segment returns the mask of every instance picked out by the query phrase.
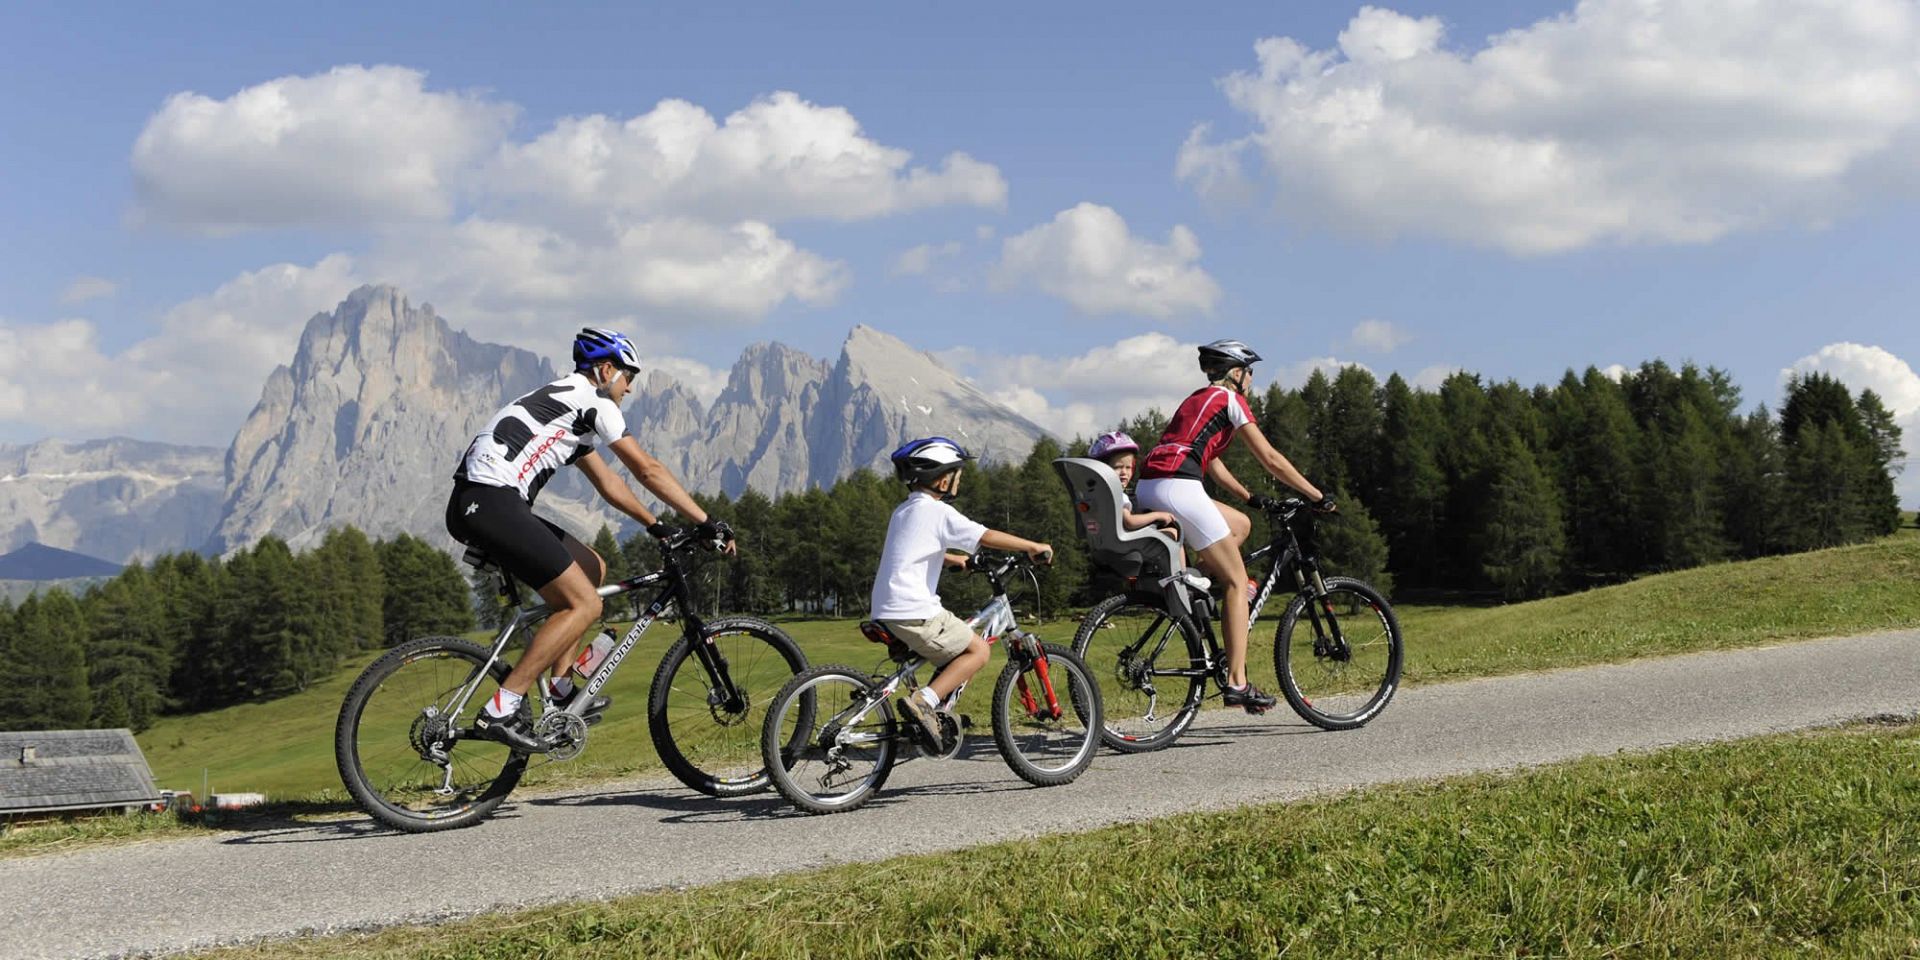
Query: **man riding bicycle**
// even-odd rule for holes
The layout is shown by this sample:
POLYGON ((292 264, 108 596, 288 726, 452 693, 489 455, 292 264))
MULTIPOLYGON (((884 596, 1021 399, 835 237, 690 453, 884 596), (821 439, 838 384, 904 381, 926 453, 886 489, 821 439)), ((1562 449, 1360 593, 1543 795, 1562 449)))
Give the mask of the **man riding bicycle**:
POLYGON ((1184 399, 1141 468, 1136 497, 1145 509, 1170 512, 1179 521, 1185 546, 1194 551, 1199 566, 1221 583, 1223 632, 1227 650, 1229 674, 1222 701, 1254 713, 1264 712, 1278 701, 1249 683, 1245 670, 1249 614, 1248 580, 1239 547, 1252 530, 1247 515, 1208 496, 1201 477, 1211 477, 1218 486, 1249 505, 1263 507, 1269 498, 1251 492, 1229 471, 1221 455, 1236 438, 1242 438, 1258 464, 1274 478, 1302 493, 1322 511, 1332 511, 1335 505, 1270 444, 1254 420, 1247 397, 1252 381, 1252 364, 1262 358, 1240 340, 1220 340, 1199 347, 1199 365, 1209 384, 1184 399))
MULTIPOLYGON (((549 746, 534 733, 522 702, 543 671, 555 675, 550 692, 564 703, 578 692, 563 675, 582 633, 602 616, 602 601, 596 591, 606 572, 603 558, 571 534, 532 512, 532 502, 561 465, 578 466, 604 500, 661 539, 678 533, 649 512, 626 483, 595 451, 596 441, 607 446, 642 485, 672 509, 698 523, 700 538, 726 542, 732 553, 732 533, 723 522, 711 520, 666 467, 642 450, 631 435, 619 408, 641 370, 636 349, 622 333, 587 327, 576 336, 572 349, 575 371, 514 401, 494 416, 461 454, 446 512, 447 531, 459 542, 482 550, 507 573, 534 587, 552 612, 531 640, 527 652, 481 711, 473 734, 527 753, 545 752, 549 746)), ((608 698, 596 697, 585 713, 604 711, 608 698)))

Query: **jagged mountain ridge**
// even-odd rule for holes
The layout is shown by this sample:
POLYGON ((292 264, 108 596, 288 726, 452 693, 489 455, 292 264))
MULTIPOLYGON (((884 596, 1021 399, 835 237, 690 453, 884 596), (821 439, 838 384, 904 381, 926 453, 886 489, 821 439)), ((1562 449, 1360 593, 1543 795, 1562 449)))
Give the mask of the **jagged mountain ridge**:
POLYGON ((183 549, 198 549, 218 523, 225 485, 220 449, 173 445, 121 438, 76 442, 54 439, 26 445, 0 445, 0 554, 35 543, 123 563, 183 549))
MULTIPOLYGON (((224 553, 273 533, 299 548, 312 545, 332 526, 350 523, 377 537, 406 531, 446 546, 442 515, 455 456, 498 407, 558 375, 548 362, 524 350, 475 341, 389 285, 356 289, 335 311, 311 318, 291 364, 275 370, 227 454, 225 500, 209 550, 224 553)), ((911 435, 954 434, 986 459, 1022 458, 1045 431, 1001 405, 926 354, 883 332, 856 326, 833 365, 776 342, 750 345, 730 370, 726 387, 710 407, 669 375, 650 370, 624 406, 631 431, 644 448, 670 466, 690 489, 737 495, 750 487, 771 496, 833 482, 858 468, 882 466, 889 451, 911 435)), ((539 511, 586 537, 602 522, 624 521, 601 503, 576 471, 563 471, 540 496, 539 511)))

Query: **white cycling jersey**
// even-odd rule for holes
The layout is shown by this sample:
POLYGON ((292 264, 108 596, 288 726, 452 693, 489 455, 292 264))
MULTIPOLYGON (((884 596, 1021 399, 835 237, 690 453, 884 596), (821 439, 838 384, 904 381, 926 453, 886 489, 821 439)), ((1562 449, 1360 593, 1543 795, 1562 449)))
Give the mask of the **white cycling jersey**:
POLYGON ((517 489, 529 504, 559 467, 572 463, 593 450, 595 440, 609 445, 628 433, 624 417, 612 400, 600 395, 588 376, 575 372, 523 396, 496 414, 464 451, 454 475, 456 479, 517 489))

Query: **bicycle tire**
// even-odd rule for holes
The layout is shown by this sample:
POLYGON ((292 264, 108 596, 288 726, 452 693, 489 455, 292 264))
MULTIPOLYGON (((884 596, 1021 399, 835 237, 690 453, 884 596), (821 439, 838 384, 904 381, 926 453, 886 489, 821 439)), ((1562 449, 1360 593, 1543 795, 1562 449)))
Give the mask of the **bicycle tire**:
POLYGON ((1064 715, 1052 719, 1038 679, 1040 660, 1011 659, 997 680, 992 698, 994 740, 1006 764, 1022 779, 1037 786, 1057 786, 1072 782, 1090 766, 1104 730, 1100 692, 1087 665, 1067 648, 1057 644, 1043 644, 1047 674, 1064 715), (1032 696, 1033 708, 1029 708, 1024 694, 1032 696))
MULTIPOLYGON (((343 784, 359 806, 379 823, 403 832, 426 833, 471 826, 490 815, 518 783, 525 770, 527 757, 490 741, 453 739, 446 742, 451 755, 467 758, 472 783, 440 804, 426 798, 435 791, 421 789, 448 771, 426 759, 419 746, 425 727, 433 722, 425 708, 441 708, 487 659, 491 649, 455 637, 424 637, 405 642, 380 657, 355 680, 344 699, 336 725, 336 760, 343 784), (370 704, 405 742, 390 743, 387 733, 366 730, 370 704), (407 679, 388 685, 407 667, 424 663, 431 669, 410 671, 407 679), (370 750, 378 750, 380 775, 369 773, 370 750), (428 779, 408 784, 404 778, 417 775, 428 779)), ((484 681, 465 707, 469 717, 480 710, 491 690, 484 681)), ((493 685, 504 681, 510 670, 504 662, 495 661, 488 672, 493 685)))
POLYGON ((683 635, 665 652, 650 688, 648 704, 649 731, 655 748, 666 769, 689 788, 714 797, 736 797, 765 790, 770 783, 764 765, 756 766, 764 707, 773 693, 808 667, 807 658, 796 642, 773 624, 755 618, 737 617, 708 622, 702 637, 720 645, 731 678, 748 699, 737 712, 714 702, 716 696, 689 639, 683 635), (738 637, 745 645, 730 642, 738 637), (705 692, 704 702, 696 695, 705 692))
MULTIPOLYGON (((1378 625, 1368 627, 1358 641, 1349 641, 1349 660, 1341 661, 1318 652, 1310 630, 1296 639, 1294 635, 1310 597, 1299 593, 1289 602, 1275 634, 1274 659, 1280 689, 1292 709, 1304 720, 1324 730, 1349 730, 1363 726, 1383 712, 1397 690, 1404 657, 1403 634, 1390 604, 1372 585, 1350 577, 1327 577, 1327 598, 1346 593, 1365 603, 1378 625), (1301 674, 1308 674, 1309 664, 1300 654, 1311 658, 1315 689, 1310 693, 1302 689, 1301 674)), ((1325 615, 1338 617, 1328 600, 1325 615)))
POLYGON ((860 735, 864 742, 856 760, 847 760, 849 748, 831 725, 871 699, 879 689, 865 671, 845 665, 826 665, 808 669, 788 682, 768 706, 762 734, 762 758, 772 783, 779 794, 804 812, 816 814, 840 813, 856 809, 870 800, 884 785, 896 760, 899 729, 891 704, 883 700, 868 710, 860 735), (829 778, 843 775, 835 768, 838 761, 869 763, 870 771, 843 781, 850 789, 829 793, 829 778), (803 707, 797 702, 811 697, 813 702, 803 707), (824 740, 831 735, 835 739, 831 749, 824 740))
POLYGON ((1163 717, 1158 715, 1158 697, 1149 695, 1146 684, 1158 688, 1142 671, 1153 668, 1154 662, 1122 662, 1119 655, 1149 630, 1170 629, 1180 632, 1177 640, 1171 639, 1161 657, 1171 655, 1184 665, 1191 664, 1192 651, 1200 646, 1188 627, 1168 615, 1162 607, 1121 594, 1102 601, 1088 612, 1074 637, 1072 651, 1102 679, 1103 721, 1101 742, 1122 753, 1145 753, 1165 748, 1180 737, 1197 716, 1205 691, 1205 678, 1161 677, 1174 693, 1184 684, 1177 710, 1163 717), (1110 639, 1101 635, 1110 629, 1120 633, 1110 639))

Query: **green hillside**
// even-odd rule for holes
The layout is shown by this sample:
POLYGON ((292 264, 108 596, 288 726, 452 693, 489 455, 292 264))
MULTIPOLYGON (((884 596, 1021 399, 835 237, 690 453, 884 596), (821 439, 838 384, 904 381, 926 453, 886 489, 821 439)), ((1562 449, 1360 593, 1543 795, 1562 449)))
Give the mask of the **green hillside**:
MULTIPOLYGON (((1694 569, 1573 595, 1495 607, 1402 607, 1400 613, 1409 648, 1405 680, 1414 684, 1806 638, 1920 626, 1920 536, 1897 536, 1868 544, 1694 569)), ((200 789, 203 770, 214 790, 261 790, 281 799, 341 793, 332 755, 332 728, 344 691, 366 662, 358 662, 296 696, 190 716, 166 718, 138 737, 161 787, 200 789)), ((670 634, 656 626, 609 688, 616 702, 582 757, 568 764, 546 764, 529 777, 530 784, 621 776, 658 770, 643 718, 645 689, 670 634)), ((799 621, 782 624, 817 662, 877 663, 879 650, 859 637, 851 621, 799 621)), ((1255 683, 1271 683, 1272 610, 1256 629, 1251 658, 1255 683)), ((1049 640, 1066 641, 1076 624, 1063 619, 1036 630, 1049 640)))

